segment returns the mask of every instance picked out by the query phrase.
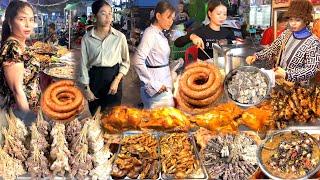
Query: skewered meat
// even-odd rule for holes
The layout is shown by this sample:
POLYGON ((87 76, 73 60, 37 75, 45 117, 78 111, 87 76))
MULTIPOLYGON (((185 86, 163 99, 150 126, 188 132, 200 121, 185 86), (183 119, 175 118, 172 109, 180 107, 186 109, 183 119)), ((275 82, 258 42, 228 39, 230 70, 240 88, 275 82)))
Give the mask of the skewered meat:
POLYGON ((47 177, 50 175, 49 167, 49 163, 47 158, 45 156, 43 151, 36 145, 33 147, 33 151, 31 152, 31 156, 27 159, 26 164, 28 171, 31 175, 32 178, 37 179, 47 177))
POLYGON ((92 177, 92 179, 98 179, 102 180, 106 179, 110 179, 110 177, 112 169, 112 163, 114 158, 111 156, 113 155, 110 151, 108 146, 105 146, 105 147, 101 149, 93 155, 93 160, 95 168, 90 172, 90 174, 92 177))
POLYGON ((28 133, 27 129, 25 125, 20 119, 15 116, 12 110, 13 109, 9 109, 9 114, 6 114, 6 119, 8 123, 8 133, 12 136, 23 142, 25 142, 25 138, 28 134, 28 133))
POLYGON ((50 124, 46 121, 44 119, 42 111, 39 111, 37 117, 36 123, 36 127, 39 133, 44 136, 47 141, 49 141, 50 137, 50 124))
POLYGON ((102 180, 106 179, 110 179, 110 174, 111 174, 113 158, 111 158, 113 155, 109 148, 109 144, 105 145, 103 136, 103 132, 101 126, 101 117, 100 108, 98 108, 98 109, 93 117, 86 122, 90 131, 88 131, 88 135, 89 149, 93 154, 92 155, 92 161, 94 165, 94 169, 90 172, 90 174, 94 180, 100 179, 102 180))
POLYGON ((13 158, 2 149, 0 147, 0 177, 4 179, 5 180, 13 180, 17 178, 17 177, 26 173, 23 167, 23 165, 21 161, 14 158, 13 158))
POLYGON ((71 143, 72 139, 73 139, 78 136, 79 136, 80 132, 82 128, 82 126, 80 122, 76 117, 75 119, 70 122, 66 124, 66 138, 69 143, 71 143))
POLYGON ((57 174, 61 176, 64 176, 66 172, 70 172, 70 166, 68 160, 70 156, 70 151, 68 150, 68 146, 67 142, 65 138, 65 128, 64 124, 62 124, 56 123, 52 129, 51 134, 52 138, 53 136, 53 141, 51 145, 51 149, 50 156, 53 161, 53 162, 50 168, 53 172, 53 176, 57 174))
POLYGON ((201 158, 207 170, 210 179, 246 179, 250 178, 252 174, 254 174, 258 167, 257 163, 256 154, 257 147, 256 143, 245 135, 241 134, 235 135, 228 134, 226 135, 220 135, 214 136, 210 139, 205 147, 201 151, 201 158))
POLYGON ((3 150, 7 153, 12 157, 17 159, 23 162, 25 162, 28 156, 28 151, 27 149, 21 140, 17 139, 12 135, 11 135, 9 131, 8 131, 4 128, 3 127, 2 132, 3 134, 5 139, 4 143, 3 150))
POLYGON ((307 88, 301 87, 297 85, 296 86, 290 87, 283 86, 276 89, 271 93, 272 101, 272 109, 273 107, 272 119, 275 121, 277 128, 285 128, 287 125, 295 123, 301 123, 314 122, 320 115, 320 87, 311 86, 307 88))
POLYGON ((88 154, 88 148, 89 150, 87 138, 88 130, 88 126, 89 125, 85 124, 78 136, 74 137, 74 138, 71 143, 71 152, 72 156, 70 160, 71 169, 70 173, 72 177, 76 177, 78 179, 84 179, 89 173, 93 168, 92 160, 91 155, 88 154))
POLYGON ((90 130, 88 133, 88 139, 90 150, 93 154, 101 150, 104 146, 103 132, 101 126, 101 118, 102 114, 100 112, 101 108, 99 107, 93 117, 87 121, 88 127, 90 130))
POLYGON ((26 139, 28 132, 24 124, 20 119, 15 116, 12 110, 13 109, 10 109, 8 114, 5 115, 8 123, 8 128, 2 128, 2 132, 5 138, 4 143, 3 150, 7 153, 12 157, 17 159, 23 162, 24 163, 27 158, 28 154, 28 151, 24 143, 26 139))
POLYGON ((36 124, 33 124, 31 127, 31 136, 30 147, 30 151, 34 151, 34 149, 40 149, 38 150, 45 152, 43 153, 47 153, 48 152, 49 144, 43 134, 40 134, 37 128, 36 124))

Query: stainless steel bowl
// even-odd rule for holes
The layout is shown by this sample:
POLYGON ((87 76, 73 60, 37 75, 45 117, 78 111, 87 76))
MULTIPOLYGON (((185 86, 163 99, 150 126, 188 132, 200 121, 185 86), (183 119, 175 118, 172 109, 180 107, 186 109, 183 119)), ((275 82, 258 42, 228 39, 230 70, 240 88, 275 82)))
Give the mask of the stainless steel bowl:
POLYGON ((242 107, 249 107, 257 105, 267 98, 268 97, 272 88, 271 81, 268 75, 266 74, 258 68, 253 66, 241 66, 235 69, 234 69, 227 74, 224 80, 224 91, 228 98, 234 102, 238 105, 242 107), (239 72, 239 71, 246 72, 258 72, 262 74, 267 84, 267 92, 264 98, 260 99, 258 102, 250 104, 241 103, 233 99, 231 95, 228 91, 228 83, 232 78, 233 76, 239 72))
MULTIPOLYGON (((262 156, 262 150, 267 142, 269 142, 274 137, 282 134, 287 133, 294 131, 295 130, 290 129, 286 129, 284 130, 280 130, 273 133, 267 136, 264 141, 263 140, 259 146, 257 154, 258 158, 257 156, 259 166, 263 173, 269 177, 270 178, 276 180, 280 180, 289 179, 287 178, 282 178, 274 175, 270 172, 268 170, 264 164, 263 165, 262 156)), ((308 179, 315 174, 320 170, 320 161, 319 159, 318 163, 314 169, 304 176, 302 177, 297 178, 296 180, 303 180, 308 179)), ((310 135, 310 136, 318 146, 319 149, 320 147, 320 145, 318 141, 314 137, 310 135)), ((306 131, 302 131, 296 130, 302 133, 306 131)))

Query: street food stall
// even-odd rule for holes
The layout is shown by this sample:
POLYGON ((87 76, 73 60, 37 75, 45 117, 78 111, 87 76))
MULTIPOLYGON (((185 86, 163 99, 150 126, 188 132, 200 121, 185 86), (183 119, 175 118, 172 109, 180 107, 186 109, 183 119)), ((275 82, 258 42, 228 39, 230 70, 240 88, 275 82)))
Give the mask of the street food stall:
MULTIPOLYGON (((83 117, 82 113, 86 110, 86 99, 77 83, 77 59, 71 50, 60 46, 56 47, 42 42, 37 42, 29 49, 41 64, 42 70, 42 88, 41 105, 37 113, 37 119, 29 128, 9 109, 2 120, 6 122, 1 128, 0 167, 0 176, 4 179, 32 179, 51 178, 102 179, 194 179, 202 180, 217 179, 297 179, 320 178, 320 87, 314 84, 288 86, 284 84, 273 87, 271 79, 258 65, 248 66, 244 59, 260 49, 255 45, 237 44, 226 46, 214 46, 215 57, 209 57, 213 62, 198 61, 186 66, 175 82, 176 107, 163 107, 149 110, 125 106, 118 106, 107 112, 99 108, 93 116, 83 117)), ((274 13, 284 7, 275 0, 274 13)))

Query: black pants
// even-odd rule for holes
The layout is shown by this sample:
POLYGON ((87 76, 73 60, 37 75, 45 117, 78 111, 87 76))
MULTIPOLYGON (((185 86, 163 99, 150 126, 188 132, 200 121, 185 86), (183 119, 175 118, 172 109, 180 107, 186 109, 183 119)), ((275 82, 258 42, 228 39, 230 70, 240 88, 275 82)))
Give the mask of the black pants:
POLYGON ((110 95, 108 94, 111 84, 119 72, 119 64, 116 65, 112 67, 92 67, 89 72, 90 83, 89 84, 91 90, 95 96, 95 97, 99 99, 89 102, 89 108, 92 115, 95 113, 96 109, 100 106, 102 111, 107 110, 108 110, 113 107, 121 104, 122 94, 122 79, 119 84, 117 92, 115 95, 110 95))

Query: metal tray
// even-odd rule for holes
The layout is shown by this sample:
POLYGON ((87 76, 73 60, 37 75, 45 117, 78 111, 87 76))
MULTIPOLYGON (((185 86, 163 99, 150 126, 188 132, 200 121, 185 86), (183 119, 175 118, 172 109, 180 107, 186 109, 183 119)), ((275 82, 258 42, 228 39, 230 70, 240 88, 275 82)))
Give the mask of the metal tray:
MULTIPOLYGON (((300 131, 301 132, 306 132, 314 138, 316 143, 317 143, 319 148, 320 148, 320 143, 319 139, 320 133, 320 127, 312 126, 293 126, 286 128, 287 129, 273 131, 273 132, 267 135, 267 136, 260 145, 258 149, 257 157, 259 164, 259 166, 263 173, 273 179, 278 180, 282 180, 282 178, 275 176, 269 173, 265 166, 262 163, 261 156, 260 156, 262 148, 265 143, 266 142, 275 135, 280 134, 286 132, 290 132, 296 130, 300 131), (314 136, 317 135, 317 137, 314 136)), ((320 161, 319 161, 315 169, 310 172, 309 173, 306 177, 298 178, 301 179, 308 179, 309 177, 313 177, 320 169, 320 161)))
POLYGON ((74 65, 69 65, 65 63, 51 63, 48 67, 43 70, 43 73, 51 77, 61 79, 65 79, 74 80, 78 75, 76 68, 74 65), (71 68, 71 67, 75 69, 74 72, 74 76, 68 76, 61 74, 53 74, 49 73, 50 70, 54 68, 64 68, 62 67, 70 68, 71 68))
MULTIPOLYGON (((188 139, 191 145, 192 150, 195 156, 196 160, 199 165, 199 168, 197 173, 189 177, 185 177, 181 179, 188 180, 199 180, 208 179, 208 176, 205 168, 203 165, 196 147, 196 144, 193 135, 189 133, 178 133, 180 134, 184 134, 189 137, 188 138, 188 139)), ((172 176, 168 176, 162 172, 162 166, 161 167, 161 179, 167 180, 168 179, 179 179, 172 176)), ((159 142, 160 142, 161 138, 167 135, 169 135, 169 133, 159 132, 159 142)), ((160 155, 160 159, 161 165, 162 163, 161 154, 160 155)), ((161 151, 161 144, 159 143, 160 147, 159 148, 161 153, 161 151)))
MULTIPOLYGON (((159 172, 157 180, 160 180, 161 178, 160 172, 161 172, 160 156, 159 149, 159 136, 157 132, 155 131, 124 131, 123 134, 122 139, 124 138, 130 136, 132 136, 142 134, 150 134, 154 137, 156 138, 157 142, 157 152, 159 157, 158 162, 158 166, 159 172)), ((114 161, 115 160, 116 160, 118 155, 120 154, 122 146, 122 140, 121 141, 118 151, 115 155, 114 161)), ((132 179, 128 177, 122 178, 112 177, 111 175, 109 176, 113 179, 121 180, 128 179, 132 179)), ((144 179, 147 180, 152 180, 150 179, 144 179)), ((136 178, 139 179, 139 178, 140 177, 136 178)))
MULTIPOLYGON (((260 138, 258 134, 250 133, 254 131, 249 130, 251 131, 245 130, 243 130, 238 132, 243 134, 255 142, 256 145, 258 146, 260 142, 260 138), (252 137, 255 136, 257 137, 252 137)), ((261 171, 258 164, 258 162, 256 166, 256 171, 247 179, 258 179, 256 178, 261 176, 260 175, 261 171)), ((195 138, 194 139, 195 132, 191 132, 191 133, 193 136, 194 146, 195 146, 198 153, 200 157, 200 153, 201 149, 200 145, 197 144, 195 138)), ((214 179, 210 177, 210 175, 207 170, 206 166, 203 165, 204 168, 207 174, 208 179, 214 179)), ((220 134, 216 134, 212 134, 212 138, 216 136, 219 136, 220 134)), ((200 159, 200 160, 202 164, 202 159, 200 158, 200 159)), ((222 135, 224 135, 225 134, 221 134, 222 135)))

